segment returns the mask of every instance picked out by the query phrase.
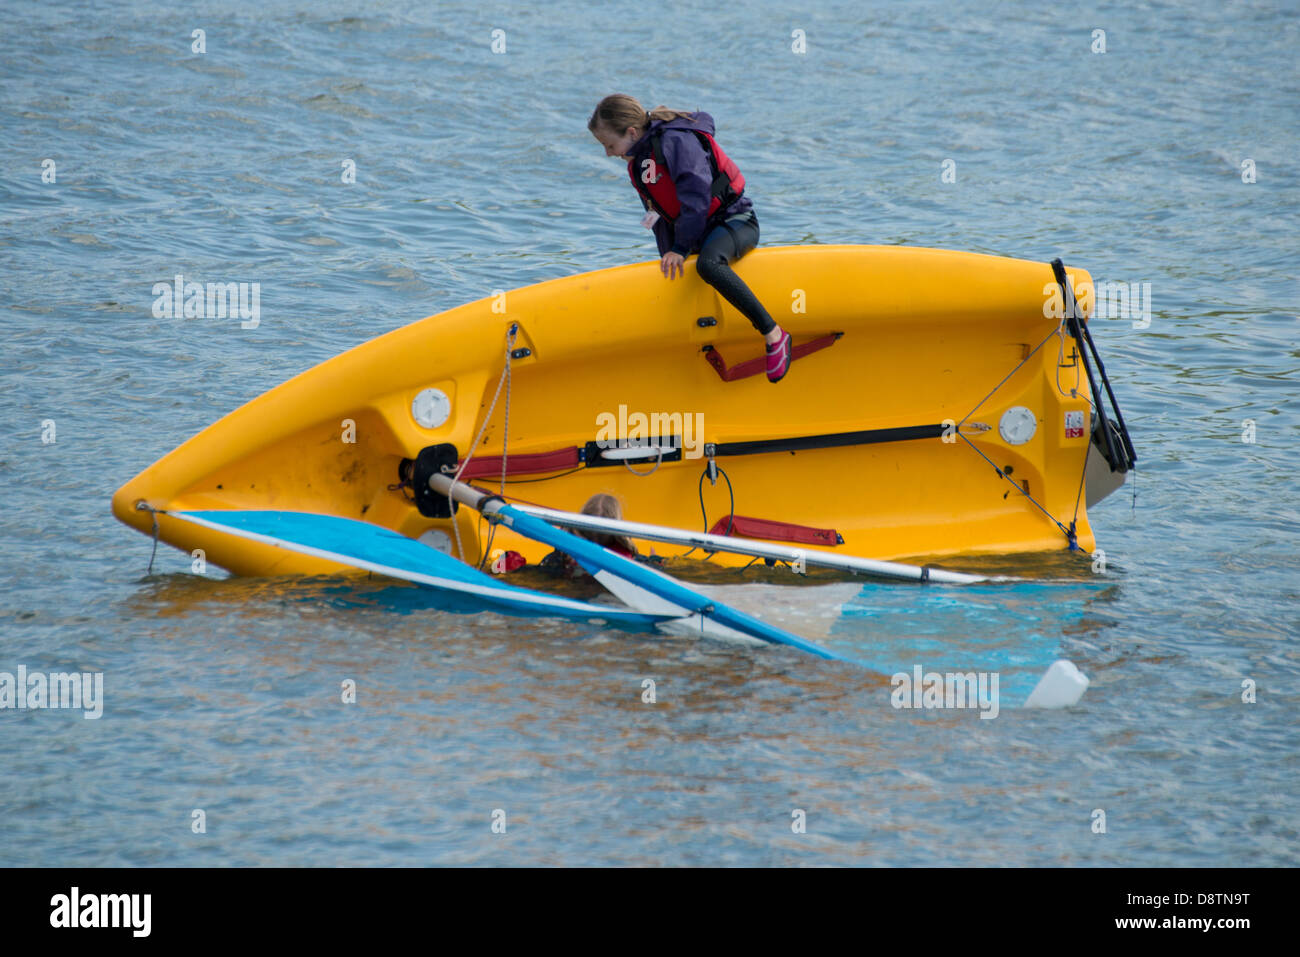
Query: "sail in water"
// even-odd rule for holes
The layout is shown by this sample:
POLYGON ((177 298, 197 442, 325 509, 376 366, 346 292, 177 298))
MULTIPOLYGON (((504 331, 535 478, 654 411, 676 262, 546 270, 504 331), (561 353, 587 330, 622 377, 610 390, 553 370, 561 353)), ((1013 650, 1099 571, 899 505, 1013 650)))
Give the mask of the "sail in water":
POLYGON ((334 516, 289 511, 225 510, 167 512, 172 517, 233 535, 453 593, 472 596, 508 612, 614 621, 638 625, 651 625, 670 616, 575 600, 506 584, 431 547, 390 530, 368 523, 334 516))

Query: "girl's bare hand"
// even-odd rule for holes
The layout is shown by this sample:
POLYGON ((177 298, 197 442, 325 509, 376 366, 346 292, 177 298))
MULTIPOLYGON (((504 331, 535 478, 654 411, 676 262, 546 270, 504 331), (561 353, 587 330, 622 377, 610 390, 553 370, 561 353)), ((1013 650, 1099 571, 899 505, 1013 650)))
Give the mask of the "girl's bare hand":
POLYGON ((684 257, 679 254, 670 251, 663 256, 661 262, 661 270, 664 274, 666 278, 672 279, 679 275, 684 276, 685 272, 684 263, 684 257))

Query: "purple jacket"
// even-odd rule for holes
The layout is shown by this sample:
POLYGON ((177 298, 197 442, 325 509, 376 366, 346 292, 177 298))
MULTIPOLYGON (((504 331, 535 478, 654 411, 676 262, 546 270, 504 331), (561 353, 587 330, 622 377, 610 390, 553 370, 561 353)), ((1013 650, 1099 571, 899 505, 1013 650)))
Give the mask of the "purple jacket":
POLYGON ((634 170, 639 170, 643 159, 652 156, 650 134, 657 129, 664 131, 661 142, 664 159, 676 190, 682 210, 674 224, 661 217, 653 227, 660 255, 672 251, 684 256, 698 252, 709 228, 726 218, 750 210, 753 202, 743 195, 724 210, 715 214, 712 223, 705 222, 711 198, 712 174, 708 156, 699 138, 689 131, 695 128, 713 136, 715 129, 713 119, 707 112, 692 113, 690 118, 676 118, 667 121, 653 120, 645 135, 632 146, 630 153, 634 170))

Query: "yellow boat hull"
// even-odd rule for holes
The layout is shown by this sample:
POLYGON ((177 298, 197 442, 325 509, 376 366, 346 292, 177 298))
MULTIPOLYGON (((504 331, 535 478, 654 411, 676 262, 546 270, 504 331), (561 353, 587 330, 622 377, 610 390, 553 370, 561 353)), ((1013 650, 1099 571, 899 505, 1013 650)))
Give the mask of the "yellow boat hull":
MULTIPOLYGON (((728 443, 950 423, 943 437, 718 458, 735 492, 735 514, 837 531, 843 540, 835 552, 880 559, 926 558, 1063 549, 1068 545, 1060 526, 1073 524, 1080 549, 1095 548, 1079 486, 1090 444, 1089 389, 1068 334, 1056 337, 1062 305, 1048 264, 975 254, 894 246, 801 246, 758 248, 734 267, 797 344, 842 332, 834 344, 794 361, 786 378, 774 386, 761 374, 725 382, 706 358, 706 346, 731 364, 763 354, 762 342, 748 321, 687 266, 687 277, 667 280, 653 261, 557 279, 472 302, 387 333, 307 371, 234 411, 143 471, 114 494, 113 513, 124 522, 152 535, 153 510, 274 509, 317 512, 373 522, 409 536, 458 541, 467 561, 478 562, 488 527, 463 508, 454 520, 425 517, 397 483, 399 463, 428 446, 450 442, 463 456, 483 430, 475 458, 501 456, 509 411, 508 456, 518 457, 586 445, 635 418, 692 427, 696 453, 707 443, 728 443), (431 388, 446 396, 445 421, 426 427, 412 413, 416 396, 431 388), (1000 424, 1014 406, 1030 410, 1035 426, 1028 440, 1004 438, 1000 424), (517 326, 509 384, 484 429, 484 419, 505 367, 507 330, 517 326)), ((706 461, 687 451, 679 461, 652 462, 511 474, 508 496, 575 512, 596 492, 615 494, 629 520, 700 529, 699 480, 706 461)), ((210 531, 160 514, 159 537, 239 575, 337 573, 333 563, 210 531)), ((547 549, 500 527, 491 547, 516 549, 535 562, 547 549)), ((710 527, 730 510, 726 483, 702 487, 710 527)), ((1070 269, 1084 315, 1091 307, 1089 273, 1070 269)), ((501 479, 483 475, 475 484, 496 490, 501 479)), ((679 553, 675 546, 655 545, 660 555, 679 553)))

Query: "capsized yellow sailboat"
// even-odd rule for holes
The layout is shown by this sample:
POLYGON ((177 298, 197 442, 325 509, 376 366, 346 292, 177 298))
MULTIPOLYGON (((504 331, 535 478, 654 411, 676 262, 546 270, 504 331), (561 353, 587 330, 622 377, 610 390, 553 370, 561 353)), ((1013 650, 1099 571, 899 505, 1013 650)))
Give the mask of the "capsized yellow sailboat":
MULTIPOLYGON (((242 575, 334 573, 341 564, 173 518, 168 511, 284 509, 365 521, 479 564, 489 533, 471 509, 455 510, 416 479, 418 462, 522 502, 575 512, 596 492, 615 494, 627 519, 873 559, 926 558, 1096 547, 1086 508, 1120 485, 1136 456, 1085 322, 1092 303, 1089 273, 1059 265, 937 249, 846 245, 759 248, 734 265, 738 273, 795 340, 795 359, 786 377, 774 386, 762 375, 762 344, 747 319, 695 275, 667 281, 653 261, 556 279, 478 300, 404 326, 312 368, 225 416, 126 483, 113 497, 113 513, 124 522, 183 550, 203 549, 208 561, 242 575)), ((491 544, 539 561, 547 547, 498 525, 491 544)), ((717 561, 745 563, 749 557, 718 555, 717 561)), ((660 555, 687 550, 660 542, 660 555)))

